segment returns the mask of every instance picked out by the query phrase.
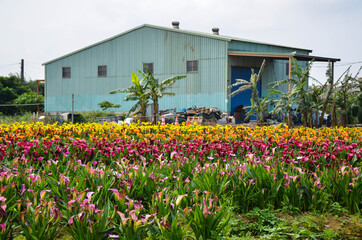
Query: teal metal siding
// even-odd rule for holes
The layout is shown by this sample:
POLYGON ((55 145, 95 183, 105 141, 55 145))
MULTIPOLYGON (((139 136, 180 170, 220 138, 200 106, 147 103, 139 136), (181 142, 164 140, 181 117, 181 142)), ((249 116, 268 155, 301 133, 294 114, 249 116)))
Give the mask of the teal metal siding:
POLYGON ((131 83, 131 73, 143 68, 141 62, 154 62, 154 75, 162 80, 175 75, 187 75, 186 79, 179 80, 171 90, 177 94, 175 96, 165 97, 160 100, 160 109, 175 108, 180 109, 193 106, 216 106, 223 110, 227 108, 225 102, 226 82, 227 41, 163 30, 149 27, 144 27, 126 34, 46 64, 46 112, 62 112, 71 110, 71 95, 75 93, 75 111, 83 111, 100 110, 98 103, 105 100, 122 105, 119 111, 127 111, 134 103, 122 101, 124 94, 109 95, 109 92, 115 89, 128 87, 131 83), (199 72, 186 74, 186 64, 187 60, 199 60, 199 72), (61 69, 66 66, 71 66, 71 78, 62 80, 61 69), (97 65, 107 65, 107 77, 98 77, 97 70, 97 65))
MULTIPOLYGON (((170 29, 149 25, 145 25, 54 60, 45 64, 46 88, 46 100, 45 111, 50 112, 63 112, 71 110, 71 95, 75 94, 75 111, 82 111, 101 110, 97 104, 105 100, 122 105, 119 111, 128 111, 133 103, 123 101, 125 94, 109 95, 110 91, 120 88, 125 88, 131 85, 131 73, 143 68, 141 62, 154 63, 154 75, 161 80, 177 75, 187 75, 186 79, 179 80, 170 90, 176 94, 175 96, 166 96, 160 100, 160 109, 175 108, 179 110, 196 105, 208 107, 215 106, 224 111, 230 112, 230 99, 228 95, 229 91, 227 87, 231 81, 231 66, 259 68, 262 62, 262 58, 252 57, 246 57, 228 56, 228 51, 234 50, 236 51, 286 53, 295 52, 308 55, 310 50, 280 46, 208 34, 202 34, 181 30, 170 29), (187 60, 198 60, 199 69, 197 73, 186 73, 186 64, 187 60), (107 77, 98 77, 97 70, 97 65, 107 65, 107 77), (62 67, 71 67, 71 79, 62 79, 62 67)), ((286 71, 286 61, 269 59, 264 71, 262 81, 262 96, 266 96, 270 87, 269 83, 287 78, 286 71)), ((287 91, 287 85, 280 89, 287 91)), ((300 65, 306 66, 305 62, 300 65)))
POLYGON ((302 54, 309 55, 310 51, 306 50, 299 49, 272 45, 255 43, 250 42, 236 41, 232 40, 229 44, 228 46, 228 50, 231 51, 236 51, 257 52, 267 52, 282 53, 286 53, 295 52, 298 54, 302 54))

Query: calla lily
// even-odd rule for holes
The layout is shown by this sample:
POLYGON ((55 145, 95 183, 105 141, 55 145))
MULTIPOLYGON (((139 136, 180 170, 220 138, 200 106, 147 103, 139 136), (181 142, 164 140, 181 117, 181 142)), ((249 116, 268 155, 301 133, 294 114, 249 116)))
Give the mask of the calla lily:
POLYGON ((40 197, 43 201, 45 199, 45 195, 46 193, 50 193, 52 191, 50 190, 42 190, 40 193, 40 197))
POLYGON ((121 219, 122 225, 125 226, 126 226, 126 225, 128 221, 129 219, 130 221, 130 218, 126 218, 124 214, 122 212, 118 211, 117 212, 119 215, 121 219))
POLYGON ((0 233, 3 234, 5 233, 6 229, 6 225, 3 223, 1 223, 0 226, 0 233))
POLYGON ((180 206, 178 205, 180 204, 183 197, 187 197, 188 195, 189 194, 186 194, 182 195, 178 195, 177 199, 176 200, 176 206, 180 206))

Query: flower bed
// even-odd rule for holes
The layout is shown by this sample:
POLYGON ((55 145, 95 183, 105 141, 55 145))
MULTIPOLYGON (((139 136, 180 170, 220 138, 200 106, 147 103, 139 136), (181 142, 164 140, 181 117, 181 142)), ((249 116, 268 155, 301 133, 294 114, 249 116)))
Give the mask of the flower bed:
POLYGON ((186 126, 117 125, 113 123, 69 125, 45 125, 37 123, 29 124, 0 125, 0 159, 2 166, 0 177, 0 239, 7 239, 9 235, 20 233, 30 239, 52 239, 62 231, 66 231, 75 239, 100 239, 104 238, 143 239, 151 235, 160 238, 183 238, 189 235, 198 238, 209 239, 223 234, 222 230, 228 224, 228 220, 234 213, 246 213, 255 208, 268 208, 279 209, 291 207, 304 211, 326 212, 335 202, 352 213, 361 213, 362 205, 361 157, 362 151, 362 128, 326 128, 322 129, 269 127, 251 129, 243 127, 206 127, 194 125, 186 126))

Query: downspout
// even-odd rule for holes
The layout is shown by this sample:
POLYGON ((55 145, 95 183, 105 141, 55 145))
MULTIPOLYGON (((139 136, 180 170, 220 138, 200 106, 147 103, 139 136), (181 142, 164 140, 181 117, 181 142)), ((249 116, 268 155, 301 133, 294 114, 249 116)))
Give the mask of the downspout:
POLYGON ((47 65, 44 65, 44 113, 47 113, 48 111, 47 96, 48 95, 47 92, 47 71, 46 69, 47 65))
MULTIPOLYGON (((291 73, 292 67, 292 57, 289 57, 289 61, 288 72, 289 79, 291 79, 292 75, 291 73)), ((290 127, 292 127, 292 121, 291 112, 291 108, 288 113, 287 120, 288 123, 286 124, 290 127)), ((289 96, 290 98, 291 85, 290 81, 288 85, 289 96)))

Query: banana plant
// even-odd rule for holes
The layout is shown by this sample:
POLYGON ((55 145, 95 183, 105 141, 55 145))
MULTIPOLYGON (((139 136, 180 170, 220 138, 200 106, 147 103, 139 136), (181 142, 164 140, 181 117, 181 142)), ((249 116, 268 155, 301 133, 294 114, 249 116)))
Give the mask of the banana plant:
POLYGON ((305 82, 301 84, 295 84, 288 92, 283 94, 281 91, 275 90, 269 90, 269 92, 275 94, 282 95, 279 100, 274 100, 275 104, 276 104, 275 107, 271 113, 274 114, 282 112, 287 116, 287 124, 290 128, 291 127, 293 126, 292 113, 292 107, 300 103, 300 94, 301 89, 303 89, 306 84, 306 82, 305 82))
MULTIPOLYGON (((293 102, 298 105, 303 106, 302 111, 301 110, 303 124, 306 128, 307 125, 307 118, 309 110, 310 109, 304 107, 307 106, 306 97, 307 99, 308 91, 306 87, 310 76, 310 70, 314 61, 310 61, 305 68, 301 68, 298 64, 296 59, 292 58, 292 73, 291 71, 292 78, 279 81, 269 84, 274 88, 284 85, 288 84, 290 86, 288 92, 283 95, 290 95, 288 96, 284 96, 282 101, 293 102), (296 85, 298 86, 294 90, 293 94, 291 94, 292 88, 296 85), (298 98, 298 101, 291 100, 291 97, 298 98)), ((291 116, 288 115, 288 120, 289 124, 288 125, 292 124, 291 116)), ((278 90, 279 94, 283 94, 278 90)), ((276 111, 277 112, 280 110, 276 111)))
POLYGON ((161 98, 166 95, 173 96, 176 94, 172 92, 167 92, 167 91, 176 81, 187 77, 185 75, 179 76, 174 76, 161 81, 153 75, 144 63, 143 64, 144 68, 146 71, 144 72, 138 69, 138 71, 144 78, 146 82, 146 93, 145 91, 146 96, 151 96, 149 97, 153 100, 155 116, 154 114, 154 124, 158 122, 159 100, 161 98))
POLYGON ((252 91, 252 96, 250 100, 251 102, 251 106, 247 108, 251 109, 250 110, 247 114, 246 116, 247 120, 251 115, 256 115, 258 125, 262 124, 264 120, 263 118, 263 114, 267 108, 269 103, 267 100, 269 99, 269 96, 265 97, 262 101, 258 96, 258 92, 257 87, 258 82, 260 79, 266 63, 265 59, 264 59, 258 73, 255 73, 254 69, 251 69, 251 75, 249 81, 242 79, 236 79, 235 83, 229 86, 229 89, 240 86, 239 87, 239 88, 231 93, 230 94, 229 96, 232 97, 244 91, 251 89, 252 91))
POLYGON ((349 73, 350 68, 349 68, 344 72, 346 73, 341 76, 342 81, 337 81, 337 83, 340 83, 340 86, 336 89, 334 97, 334 106, 338 108, 339 109, 341 125, 345 127, 347 125, 348 121, 348 113, 353 105, 353 104, 357 102, 358 98, 359 91, 358 90, 358 86, 357 77, 362 69, 362 66, 358 71, 354 77, 351 73, 349 73), (344 75, 343 79, 342 77, 344 75))
POLYGON ((300 108, 301 112, 306 111, 307 113, 307 126, 310 127, 317 127, 320 125, 319 124, 323 123, 323 118, 321 119, 318 117, 319 113, 323 108, 324 102, 324 100, 322 96, 325 91, 327 84, 324 84, 320 86, 312 85, 309 89, 308 93, 305 97, 305 104, 303 105, 299 105, 299 110, 300 108), (322 121, 321 123, 318 121, 322 121))
POLYGON ((125 95, 124 101, 137 101, 129 111, 128 116, 133 112, 137 113, 141 113, 141 121, 145 121, 146 117, 146 110, 147 108, 150 95, 147 91, 148 87, 148 82, 146 78, 144 78, 140 80, 136 73, 132 73, 131 77, 132 75, 131 81, 133 85, 127 88, 119 89, 110 92, 110 94, 122 93, 126 93, 126 97, 125 95))
POLYGON ((257 117, 258 125, 263 125, 261 124, 265 121, 264 116, 264 112, 265 114, 268 110, 268 106, 272 103, 272 100, 270 98, 270 94, 268 93, 265 97, 260 99, 258 96, 257 98, 259 102, 259 105, 255 104, 255 103, 251 98, 251 106, 245 108, 251 109, 247 112, 245 120, 246 119, 247 121, 250 117, 251 116, 255 115, 257 117))

